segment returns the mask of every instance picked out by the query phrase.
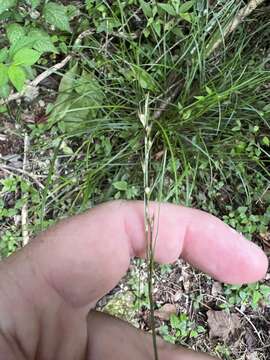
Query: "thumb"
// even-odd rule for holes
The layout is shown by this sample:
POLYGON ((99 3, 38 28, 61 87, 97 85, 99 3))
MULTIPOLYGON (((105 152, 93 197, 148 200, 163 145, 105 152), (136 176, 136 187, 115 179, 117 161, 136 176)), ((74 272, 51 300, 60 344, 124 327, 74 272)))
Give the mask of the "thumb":
MULTIPOLYGON (((88 341, 88 347, 89 351, 88 355, 89 359, 102 360, 106 359, 115 360, 139 360, 153 360, 154 357, 153 352, 152 336, 137 329, 123 321, 102 313, 93 311, 89 313, 88 322, 88 332, 89 336, 88 341)), ((194 352, 183 347, 170 344, 167 343, 160 338, 157 338, 157 347, 159 360, 215 360, 215 358, 203 353, 194 352)))

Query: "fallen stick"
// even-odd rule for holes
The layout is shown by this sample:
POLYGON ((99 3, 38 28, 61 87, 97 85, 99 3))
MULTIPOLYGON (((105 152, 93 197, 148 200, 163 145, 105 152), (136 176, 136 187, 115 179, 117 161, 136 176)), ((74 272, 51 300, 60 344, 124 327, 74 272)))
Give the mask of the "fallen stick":
MULTIPOLYGON (((265 0, 251 0, 247 5, 239 10, 239 11, 229 24, 224 34, 224 38, 236 30, 238 26, 242 23, 244 19, 252 13, 258 6, 262 4, 265 0)), ((223 37, 220 37, 211 47, 208 53, 209 56, 212 53, 221 45, 223 41, 223 37)))

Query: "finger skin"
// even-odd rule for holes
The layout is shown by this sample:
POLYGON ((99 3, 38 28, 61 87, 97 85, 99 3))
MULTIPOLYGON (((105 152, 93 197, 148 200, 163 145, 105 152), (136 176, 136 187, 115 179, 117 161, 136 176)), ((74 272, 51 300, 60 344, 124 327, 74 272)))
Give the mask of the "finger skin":
MULTIPOLYGON (((84 214, 62 223, 41 235, 32 255, 38 267, 51 286, 67 301, 75 307, 86 306, 90 303, 94 303, 117 284, 126 271, 132 256, 141 256, 145 254, 146 244, 144 232, 144 208, 142 202, 112 202, 100 206, 84 214)), ((155 258, 158 262, 167 263, 175 261, 181 254, 189 262, 220 281, 236 284, 253 282, 264 276, 268 266, 268 261, 262 250, 216 218, 204 212, 169 204, 161 204, 159 208, 157 204, 151 203, 151 210, 158 225, 155 258)))
MULTIPOLYGON (((153 349, 152 336, 137 329, 125 322, 105 314, 99 312, 91 311, 88 318, 88 333, 90 334, 88 342, 88 353, 87 360, 102 360, 106 359, 115 360, 154 360, 153 349)), ((165 343, 161 338, 157 338, 159 360, 215 360, 214 358, 205 354, 196 352, 177 346, 165 343)))

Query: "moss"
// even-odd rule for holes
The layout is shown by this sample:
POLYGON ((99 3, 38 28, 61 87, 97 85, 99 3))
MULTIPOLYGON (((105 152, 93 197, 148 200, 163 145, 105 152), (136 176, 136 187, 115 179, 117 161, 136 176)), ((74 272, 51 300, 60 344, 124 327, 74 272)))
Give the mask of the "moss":
POLYGON ((138 327, 138 322, 136 319, 136 311, 134 307, 135 298, 131 291, 127 291, 125 292, 120 292, 110 299, 103 309, 103 311, 111 315, 116 317, 133 324, 133 325, 138 327))

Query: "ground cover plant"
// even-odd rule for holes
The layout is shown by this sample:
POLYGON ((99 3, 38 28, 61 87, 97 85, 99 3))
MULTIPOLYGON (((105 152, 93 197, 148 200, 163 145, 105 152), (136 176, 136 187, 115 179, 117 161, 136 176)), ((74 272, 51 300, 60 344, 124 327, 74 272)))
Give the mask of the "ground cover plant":
MULTIPOLYGON (((270 118, 269 23, 270 5, 268 1, 145 1, 141 0, 117 1, 30 1, 3 0, 0 5, 0 185, 1 257, 8 256, 35 234, 60 218, 75 214, 104 201, 115 199, 157 199, 200 208, 216 215, 269 252, 270 191, 269 186, 270 118)), ((149 282, 149 264, 134 262, 127 277, 113 292, 100 302, 99 307, 126 319, 148 331, 152 329, 169 341, 206 351, 223 359, 267 359, 269 355, 270 288, 269 275, 262 283, 240 287, 220 285, 194 270, 179 260, 175 265, 158 267, 151 263, 151 278, 149 282), (227 321, 234 324, 227 332, 220 332, 219 325, 227 321), (149 302, 149 283, 153 305, 149 302)))

